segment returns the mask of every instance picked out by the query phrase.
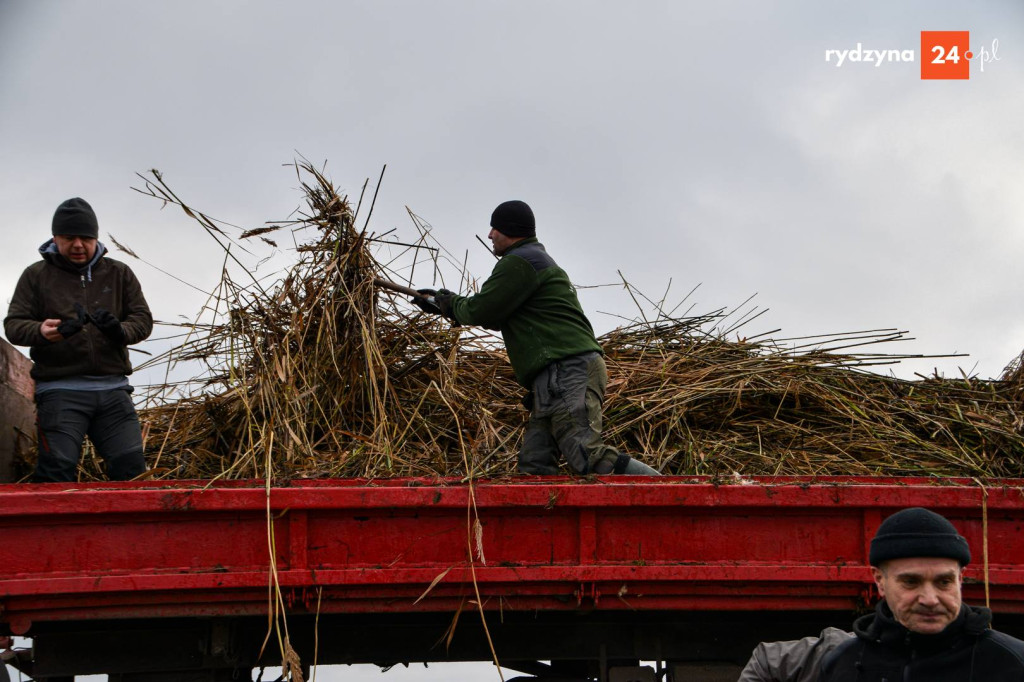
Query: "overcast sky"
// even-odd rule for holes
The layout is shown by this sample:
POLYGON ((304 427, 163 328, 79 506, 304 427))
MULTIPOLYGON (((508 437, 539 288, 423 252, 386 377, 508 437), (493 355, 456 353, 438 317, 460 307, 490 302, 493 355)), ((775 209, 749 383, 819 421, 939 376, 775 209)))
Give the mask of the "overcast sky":
MULTIPOLYGON (((483 278, 495 262, 473 237, 486 235, 490 211, 503 200, 519 197, 534 206, 540 239, 578 285, 627 281, 659 298, 670 280, 676 301, 693 287, 697 313, 738 305, 750 296, 766 313, 749 332, 780 328, 782 337, 895 326, 917 339, 890 347, 893 353, 970 353, 970 357, 906 364, 896 373, 966 371, 993 378, 1024 348, 1020 263, 1024 242, 1024 2, 943 0, 851 2, 411 2, 72 1, 0 0, 0 218, 6 243, 0 254, 0 287, 7 302, 19 275, 48 236, 53 209, 64 199, 80 195, 95 206, 104 240, 109 232, 144 258, 204 289, 217 282, 222 254, 184 215, 131 191, 138 173, 155 167, 190 205, 247 228, 285 217, 300 203, 294 171, 283 166, 300 153, 326 167, 337 184, 353 193, 389 165, 370 228, 412 236, 405 205, 433 224, 435 237, 456 253, 469 252, 469 270, 483 278), (970 64, 970 80, 921 80, 921 30, 969 30, 973 52, 996 50, 998 61, 970 64), (825 62, 825 50, 850 50, 914 50, 913 63, 825 62)), ((146 265, 117 254, 134 266, 158 320, 192 317, 203 297, 146 265)), ((581 297, 599 332, 618 324, 600 311, 632 316, 630 299, 614 289, 592 289, 581 297)))
MULTIPOLYGON (((249 228, 287 216, 301 201, 293 169, 282 167, 299 153, 326 166, 335 183, 353 193, 389 165, 370 229, 413 235, 405 205, 433 224, 435 237, 459 255, 468 251, 470 271, 487 276, 494 261, 473 236, 485 236, 491 209, 502 200, 519 197, 534 206, 541 239, 578 285, 614 283, 622 276, 654 298, 671 282, 673 302, 697 285, 695 313, 737 306, 750 296, 766 313, 744 332, 782 328, 781 337, 895 326, 917 340, 889 346, 889 353, 969 353, 971 357, 931 360, 895 369, 899 373, 964 370, 992 378, 1024 348, 1019 268, 1024 236, 1018 225, 1024 210, 1024 2, 608 2, 39 2, 0 0, 0 216, 8 242, 0 257, 0 288, 8 301, 20 271, 34 259, 59 201, 81 195, 95 206, 102 228, 151 262, 207 290, 217 281, 222 254, 182 213, 131 191, 136 173, 157 167, 182 198, 215 216, 249 228), (997 61, 971 64, 970 80, 920 80, 920 31, 968 29, 976 52, 998 40, 997 61), (826 49, 853 50, 860 42, 864 49, 914 50, 915 62, 825 62, 826 49)), ((195 315, 203 297, 142 263, 117 254, 136 269, 158 320, 195 315)), ((600 332, 620 322, 598 311, 633 316, 632 302, 618 290, 585 290, 582 301, 600 332)))

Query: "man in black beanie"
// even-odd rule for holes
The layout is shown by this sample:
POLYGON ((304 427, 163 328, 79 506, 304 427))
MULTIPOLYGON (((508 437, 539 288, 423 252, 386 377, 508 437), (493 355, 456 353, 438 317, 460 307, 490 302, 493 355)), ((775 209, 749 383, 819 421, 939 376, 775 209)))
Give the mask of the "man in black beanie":
POLYGON ((75 481, 84 435, 88 435, 103 460, 110 479, 128 480, 145 472, 140 426, 130 395, 132 390, 127 377, 132 371, 127 347, 146 339, 152 331, 153 320, 138 281, 128 265, 106 257, 106 247, 98 241, 98 222, 92 207, 80 197, 60 203, 52 219, 52 237, 38 249, 43 259, 28 267, 19 279, 3 326, 10 343, 30 347, 37 413, 39 459, 33 480, 39 482, 75 481))
POLYGON ((972 558, 966 541, 946 518, 923 508, 909 508, 892 515, 881 524, 870 546, 869 559, 873 577, 882 599, 873 614, 863 616, 853 624, 856 637, 840 645, 823 659, 819 682, 894 682, 914 679, 932 682, 1019 682, 1024 679, 1024 642, 991 629, 991 612, 986 608, 966 606, 961 600, 963 569, 972 558))
POLYGON ((517 380, 529 391, 524 403, 531 412, 518 459, 520 473, 549 475, 558 473, 559 451, 575 473, 659 475, 654 469, 605 444, 601 436, 602 407, 608 378, 602 352, 567 274, 559 267, 536 238, 534 213, 525 202, 514 200, 502 203, 492 212, 488 237, 499 260, 477 295, 460 296, 446 290, 419 289, 425 297, 412 299, 425 311, 446 316, 456 323, 481 326, 501 333, 517 380))

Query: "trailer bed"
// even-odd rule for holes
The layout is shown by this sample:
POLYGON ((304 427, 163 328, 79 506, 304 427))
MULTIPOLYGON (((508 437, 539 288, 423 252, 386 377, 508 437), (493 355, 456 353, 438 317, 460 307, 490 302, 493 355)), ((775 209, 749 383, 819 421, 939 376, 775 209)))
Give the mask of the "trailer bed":
POLYGON ((866 564, 870 539, 884 517, 903 506, 926 506, 947 516, 968 539, 975 559, 966 571, 965 600, 989 604, 996 612, 1024 613, 1024 480, 979 483, 971 480, 828 478, 751 478, 718 482, 703 478, 608 478, 585 481, 555 478, 467 482, 422 479, 297 481, 268 487, 257 481, 209 484, 205 482, 0 485, 0 631, 28 635, 39 622, 267 614, 271 577, 293 613, 386 613, 451 612, 478 598, 492 611, 851 611, 867 604, 874 594, 866 564))

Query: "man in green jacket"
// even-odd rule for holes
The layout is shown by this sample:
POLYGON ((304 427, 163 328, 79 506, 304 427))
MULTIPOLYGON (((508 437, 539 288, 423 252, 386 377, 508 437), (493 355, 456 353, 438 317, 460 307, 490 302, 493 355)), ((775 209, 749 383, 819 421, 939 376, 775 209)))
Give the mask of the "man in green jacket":
POLYGON ((3 325, 9 342, 31 348, 37 412, 39 457, 34 478, 37 482, 75 481, 84 435, 88 435, 103 460, 111 480, 127 480, 146 472, 139 421, 129 394, 133 391, 127 377, 132 371, 127 347, 146 339, 152 331, 152 316, 135 275, 126 264, 105 257, 107 249, 98 240, 98 220, 90 205, 78 197, 61 203, 52 220, 52 238, 39 248, 42 260, 28 267, 20 277, 3 325))
POLYGON ((608 376, 600 347, 568 277, 537 240, 534 215, 529 206, 520 200, 501 203, 492 213, 489 236, 499 261, 476 295, 465 297, 446 290, 419 290, 425 297, 413 299, 423 310, 445 316, 460 324, 481 326, 501 333, 516 378, 529 392, 524 402, 531 413, 517 461, 520 473, 549 475, 558 473, 558 453, 564 455, 569 466, 576 473, 659 475, 654 469, 605 444, 601 436, 602 408, 608 376))

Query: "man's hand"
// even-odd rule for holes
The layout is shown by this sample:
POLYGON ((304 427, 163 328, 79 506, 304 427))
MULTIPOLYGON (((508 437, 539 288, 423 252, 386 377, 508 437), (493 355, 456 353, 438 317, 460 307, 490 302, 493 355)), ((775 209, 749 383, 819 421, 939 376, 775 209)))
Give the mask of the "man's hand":
POLYGON ((120 345, 127 345, 127 338, 123 327, 120 321, 110 312, 102 308, 98 308, 92 313, 91 317, 92 321, 101 332, 109 339, 120 345))
POLYGON ((61 319, 45 319, 40 326, 40 332, 47 341, 56 342, 63 340, 64 336, 57 330, 62 323, 61 319))
POLYGON ((417 293, 422 295, 412 298, 412 302, 425 312, 437 315, 442 315, 442 310, 429 299, 436 297, 437 293, 434 289, 425 288, 423 289, 417 289, 417 293))

